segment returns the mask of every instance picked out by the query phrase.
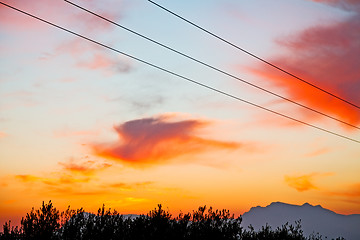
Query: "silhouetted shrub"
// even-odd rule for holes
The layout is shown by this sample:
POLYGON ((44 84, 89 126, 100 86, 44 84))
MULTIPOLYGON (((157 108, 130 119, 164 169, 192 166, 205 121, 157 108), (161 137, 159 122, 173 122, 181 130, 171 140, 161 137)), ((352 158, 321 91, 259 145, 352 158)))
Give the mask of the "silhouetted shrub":
POLYGON ((242 240, 297 240, 304 240, 308 239, 304 236, 303 237, 303 232, 301 228, 301 222, 297 221, 294 226, 287 223, 279 227, 274 230, 272 230, 271 226, 267 225, 263 226, 262 227, 259 231, 255 231, 253 227, 250 224, 249 229, 250 230, 245 230, 242 235, 242 240))
POLYGON ((32 209, 30 213, 27 213, 26 217, 21 219, 21 225, 23 233, 23 239, 30 240, 34 239, 39 240, 47 240, 51 239, 53 234, 60 226, 59 219, 60 221, 60 216, 59 212, 53 205, 50 200, 49 203, 45 205, 43 201, 41 208, 37 210, 32 209))
MULTIPOLYGON (((81 209, 73 210, 69 207, 64 211, 60 213, 53 205, 51 201, 47 204, 42 203, 41 209, 35 210, 33 209, 22 219, 20 228, 11 226, 11 222, 6 222, 3 226, 3 231, 0 235, 0 240, 26 240, 30 239, 45 240, 134 240, 150 240, 154 239, 159 240, 167 239, 176 240, 286 240, 322 240, 322 236, 313 234, 308 237, 305 237, 301 228, 301 221, 296 222, 294 226, 287 223, 273 230, 269 225, 265 225, 261 229, 257 231, 250 225, 248 229, 241 228, 241 217, 236 218, 230 214, 228 210, 213 210, 212 208, 200 207, 195 211, 185 214, 181 213, 175 218, 159 204, 158 207, 151 211, 146 215, 141 215, 134 218, 122 216, 116 210, 106 209, 104 205, 98 210, 97 214, 88 213, 81 209)), ((342 237, 335 240, 344 240, 342 237)))
POLYGON ((21 232, 18 226, 11 226, 11 221, 7 221, 9 222, 5 222, 5 224, 3 226, 3 231, 2 235, 0 232, 0 239, 13 240, 18 239, 20 235, 21 237, 21 232))

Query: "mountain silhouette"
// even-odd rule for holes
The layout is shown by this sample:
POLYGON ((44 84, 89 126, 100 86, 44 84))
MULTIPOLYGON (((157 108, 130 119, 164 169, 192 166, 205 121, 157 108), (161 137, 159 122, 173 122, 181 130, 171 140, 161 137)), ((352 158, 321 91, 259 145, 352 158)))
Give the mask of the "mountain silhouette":
POLYGON ((348 240, 360 240, 360 214, 345 215, 339 214, 327 209, 325 209, 319 205, 314 206, 308 203, 301 205, 294 205, 278 202, 274 202, 264 208, 259 206, 251 208, 249 212, 247 212, 242 215, 243 219, 242 226, 246 228, 251 224, 256 231, 267 224, 273 228, 279 227, 287 223, 295 225, 295 221, 301 220, 301 224, 305 236, 308 236, 313 233, 315 234, 319 233, 324 238, 330 239, 339 237, 343 237, 348 240))

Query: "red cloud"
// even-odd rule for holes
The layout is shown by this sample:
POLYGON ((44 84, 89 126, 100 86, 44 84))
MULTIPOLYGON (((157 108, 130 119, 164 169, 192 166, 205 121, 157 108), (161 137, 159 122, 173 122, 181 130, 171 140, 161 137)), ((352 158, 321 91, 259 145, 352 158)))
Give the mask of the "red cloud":
MULTIPOLYGON (((270 61, 312 83, 356 104, 360 106, 360 73, 359 69, 360 63, 360 32, 354 29, 360 29, 360 13, 357 13, 345 20, 328 25, 324 25, 312 27, 301 32, 290 38, 278 40, 278 44, 287 49, 290 54, 283 56, 277 56, 270 61)), ((276 70, 267 66, 259 66, 250 70, 260 76, 270 80, 273 85, 284 89, 291 98, 323 112, 348 122, 354 125, 360 124, 360 111, 353 107, 344 103, 276 70)), ((354 7, 360 7, 360 1, 347 1, 349 5, 351 2, 354 7)), ((330 1, 332 2, 343 3, 345 1, 330 1)))
POLYGON ((129 121, 114 127, 119 137, 119 141, 105 144, 96 144, 92 146, 95 153, 99 156, 116 160, 129 164, 136 165, 145 165, 165 162, 180 156, 187 154, 194 154, 203 152, 207 150, 216 149, 235 149, 240 147, 240 144, 232 142, 226 142, 202 138, 197 136, 196 132, 208 124, 207 122, 196 120, 187 120, 171 122, 165 117, 160 117, 156 118, 148 118, 129 121))

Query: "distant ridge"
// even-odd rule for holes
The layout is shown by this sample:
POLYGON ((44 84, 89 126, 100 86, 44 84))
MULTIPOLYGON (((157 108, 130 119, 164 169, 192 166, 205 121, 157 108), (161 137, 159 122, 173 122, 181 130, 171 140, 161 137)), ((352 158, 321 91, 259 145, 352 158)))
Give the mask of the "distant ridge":
POLYGON ((274 228, 279 227, 288 222, 290 224, 295 224, 295 221, 301 220, 301 224, 305 236, 308 236, 312 233, 318 233, 323 236, 323 239, 330 239, 339 237, 343 237, 348 240, 360 240, 360 214, 344 215, 338 214, 319 205, 314 206, 308 203, 304 203, 303 205, 295 205, 279 202, 274 202, 265 207, 258 206, 252 208, 247 212, 242 215, 243 219, 242 226, 246 228, 251 224, 256 231, 267 224, 274 228))

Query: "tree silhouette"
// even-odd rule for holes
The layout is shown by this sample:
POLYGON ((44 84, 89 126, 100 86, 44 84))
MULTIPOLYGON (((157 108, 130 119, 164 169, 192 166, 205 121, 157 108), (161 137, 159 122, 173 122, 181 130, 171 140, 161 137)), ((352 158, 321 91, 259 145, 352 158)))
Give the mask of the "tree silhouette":
POLYGON ((32 209, 30 213, 27 213, 26 217, 21 219, 21 223, 24 239, 29 239, 46 240, 51 239, 53 234, 60 226, 60 216, 59 212, 53 205, 50 200, 48 204, 42 203, 41 209, 36 210, 32 209))

